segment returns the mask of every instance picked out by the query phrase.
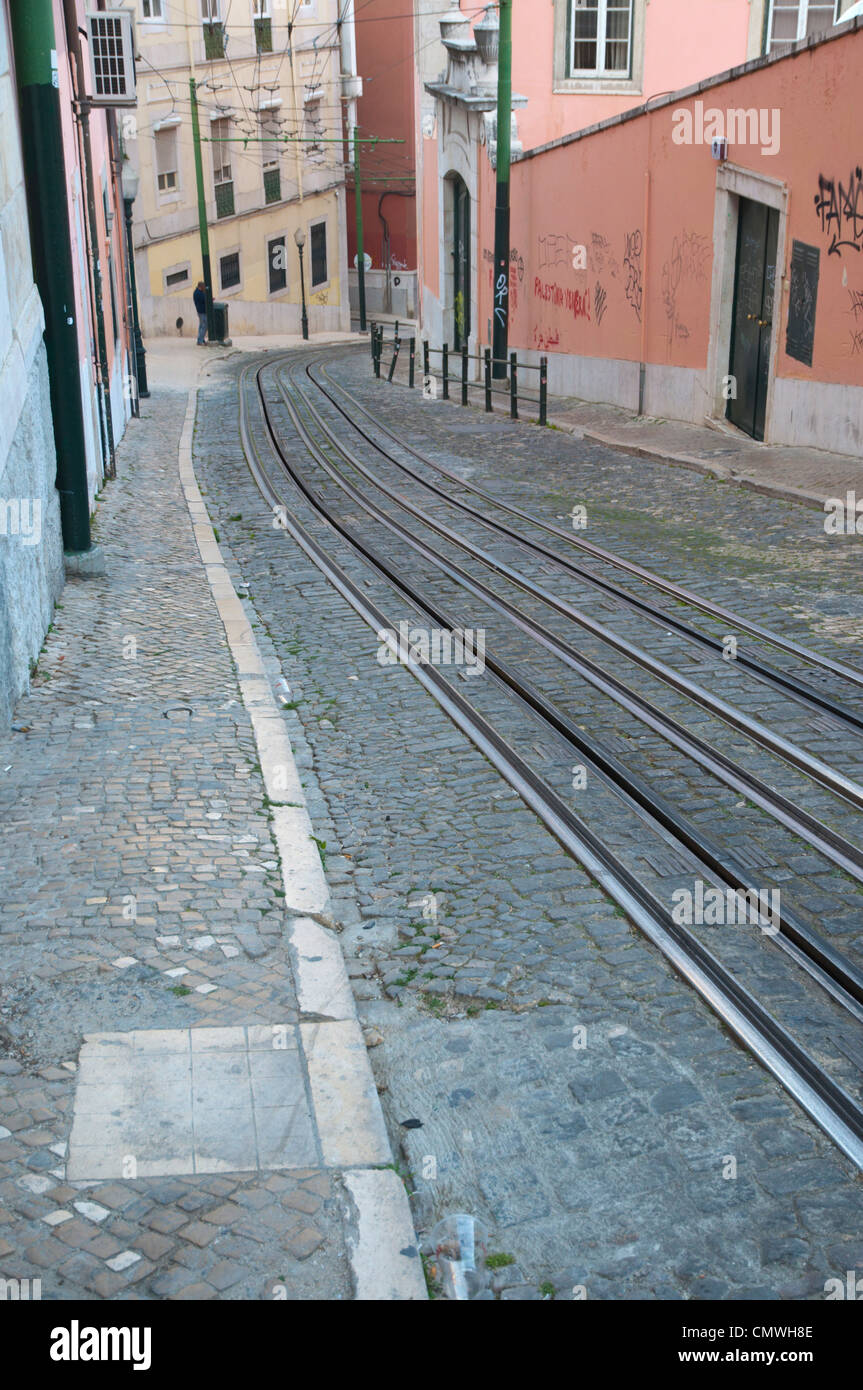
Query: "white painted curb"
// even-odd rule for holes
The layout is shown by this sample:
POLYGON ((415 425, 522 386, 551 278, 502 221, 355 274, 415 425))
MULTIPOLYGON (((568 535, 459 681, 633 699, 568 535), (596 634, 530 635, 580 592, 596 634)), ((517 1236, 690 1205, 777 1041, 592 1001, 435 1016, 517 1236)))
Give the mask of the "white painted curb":
POLYGON ((199 387, 191 387, 178 452, 179 474, 198 548, 237 670, 241 697, 252 722, 267 795, 274 807, 273 828, 280 859, 289 927, 288 939, 299 1003, 301 1044, 307 1063, 316 1125, 326 1165, 352 1170, 344 1175, 355 1209, 347 1241, 357 1299, 414 1300, 428 1297, 404 1184, 392 1169, 376 1166, 392 1163, 392 1152, 338 937, 319 923, 331 921, 330 897, 291 744, 253 632, 224 563, 194 471, 192 445, 199 387))

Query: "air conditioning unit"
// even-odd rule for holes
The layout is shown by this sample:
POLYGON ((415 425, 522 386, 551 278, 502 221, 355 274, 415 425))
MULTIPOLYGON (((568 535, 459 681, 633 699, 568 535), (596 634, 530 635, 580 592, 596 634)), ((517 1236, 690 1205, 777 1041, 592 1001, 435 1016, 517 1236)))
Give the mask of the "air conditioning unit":
POLYGON ((97 107, 128 107, 137 105, 132 14, 128 10, 112 9, 96 12, 89 12, 86 16, 91 79, 90 104, 97 107))

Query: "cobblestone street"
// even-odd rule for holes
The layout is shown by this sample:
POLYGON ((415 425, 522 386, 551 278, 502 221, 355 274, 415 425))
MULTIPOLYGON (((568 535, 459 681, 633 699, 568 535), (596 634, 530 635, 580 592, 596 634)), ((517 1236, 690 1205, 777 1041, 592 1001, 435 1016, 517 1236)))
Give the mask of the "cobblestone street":
MULTIPOLYGON (((518 1262, 496 1279, 504 1297, 535 1297, 549 1283, 562 1298, 583 1285, 591 1298, 818 1298, 832 1272, 860 1265, 858 1174, 724 1030, 401 668, 380 668, 372 635, 289 541, 274 528, 243 465, 242 450, 228 441, 236 409, 235 368, 226 363, 212 387, 197 441, 201 479, 230 556, 292 691, 291 738, 309 740, 317 786, 315 818, 327 826, 327 872, 362 1016, 383 1039, 371 1054, 391 1125, 410 1168, 419 1231, 453 1210, 473 1211, 492 1227, 495 1245, 518 1262), (576 1052, 572 1033, 583 1026, 589 1044, 576 1052)), ((815 646, 856 640, 863 610, 850 544, 828 547, 816 514, 684 472, 419 398, 419 394, 371 380, 367 358, 357 351, 330 368, 382 422, 465 478, 552 521, 589 499, 591 539, 815 646), (821 540, 817 567, 808 557, 821 540)), ((817 919, 831 902, 859 949, 859 902, 843 910, 841 882, 801 854, 786 876, 814 875, 804 891, 817 919)), ((731 810, 712 806, 703 787, 670 782, 696 820, 712 824, 731 810)), ((651 747, 644 771, 656 773, 658 752, 651 747)), ((815 1004, 798 995, 801 1017, 815 1004)))
MULTIPOLYGON (((507 1299, 821 1299, 828 1280, 861 1267, 859 1172, 736 1040, 402 667, 380 665, 375 637, 274 519, 249 473, 237 425, 238 376, 250 359, 237 353, 209 362, 198 393, 191 459, 200 495, 183 460, 193 425, 185 390, 159 385, 125 442, 96 516, 108 574, 68 582, 32 683, 0 748, 2 823, 0 1094, 0 1263, 5 1279, 40 1279, 43 1298, 328 1299, 381 1296, 395 1247, 415 1272, 394 1296, 421 1297, 416 1241, 433 1260, 435 1223, 460 1210, 485 1222, 496 1259, 488 1297, 507 1299), (405 1202, 391 1154, 410 1197, 394 1248, 378 1226, 363 1238, 363 1182, 385 1179, 405 1202), (329 893, 314 909, 302 900, 303 842, 284 833, 298 795, 307 809, 329 893), (352 1047, 370 1058, 390 1137, 386 1136, 352 1047), (281 684, 279 712, 260 714, 264 690, 281 684)), ((863 596, 850 543, 826 544, 815 512, 551 431, 488 417, 371 380, 366 352, 341 350, 328 367, 385 425, 470 482, 553 522, 588 498, 591 540, 824 651, 852 645, 863 623, 863 596)), ((861 919, 854 885, 764 823, 752 807, 746 841, 767 845, 771 876, 791 881, 807 918, 859 952, 861 919)), ((693 819, 732 837, 742 806, 701 781, 582 692, 580 714, 681 802, 693 819)), ((757 981, 804 1026, 821 1027, 820 1002, 797 985, 773 981, 769 959, 756 955, 757 981)), ((685 864, 641 851, 658 887, 686 881, 685 864)), ((605 829, 629 853, 626 819, 601 801, 605 829)), ((842 751, 826 726, 818 735, 828 757, 842 751)), ((725 947, 744 970, 753 945, 725 947)), ((778 763, 759 752, 759 771, 775 779, 778 763)), ((486 681, 470 682, 472 699, 492 699, 486 681)), ((556 679, 535 663, 534 676, 553 690, 556 679)), ((858 747, 844 765, 860 775, 858 747)))

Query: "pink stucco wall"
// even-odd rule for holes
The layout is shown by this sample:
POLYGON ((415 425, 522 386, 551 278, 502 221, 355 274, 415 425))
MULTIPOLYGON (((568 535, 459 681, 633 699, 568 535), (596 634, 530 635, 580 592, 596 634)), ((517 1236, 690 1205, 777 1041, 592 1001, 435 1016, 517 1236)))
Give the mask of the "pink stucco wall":
POLYGON ((650 0, 644 8, 643 78, 639 90, 614 94, 554 91, 554 35, 555 9, 553 0, 516 0, 513 6, 513 90, 528 97, 528 104, 518 115, 519 134, 525 150, 626 111, 663 92, 680 88, 746 61, 751 0, 650 0))
MULTIPOLYGON (((779 112, 780 146, 772 156, 749 144, 733 144, 729 162, 784 182, 790 192, 778 354, 775 374, 846 385, 863 385, 863 139, 858 115, 860 74, 863 69, 863 27, 811 49, 769 64, 750 73, 515 164, 512 175, 512 281, 510 342, 513 347, 704 369, 708 358, 717 168, 708 145, 677 144, 672 138, 674 112, 703 101, 706 109, 753 108, 779 112), (785 354, 790 255, 794 238, 821 250, 813 365, 808 367, 785 354), (839 222, 822 196, 821 177, 835 184, 839 222), (588 270, 573 269, 572 248, 579 243, 587 248, 588 270)), ((481 181, 480 222, 482 249, 493 248, 493 183, 488 170, 481 181)), ((481 330, 492 312, 491 286, 485 265, 479 282, 481 330)))

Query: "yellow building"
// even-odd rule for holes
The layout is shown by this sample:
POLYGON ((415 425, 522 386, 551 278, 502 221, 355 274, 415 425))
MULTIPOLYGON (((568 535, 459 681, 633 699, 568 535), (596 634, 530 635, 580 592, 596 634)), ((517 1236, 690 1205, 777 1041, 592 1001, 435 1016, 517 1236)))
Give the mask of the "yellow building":
POLYGON ((126 150, 141 176, 133 217, 143 333, 195 335, 198 325, 191 294, 203 274, 199 230, 191 81, 198 113, 214 299, 228 304, 231 334, 300 332, 300 260, 294 234, 304 234, 304 275, 310 331, 350 330, 345 209, 345 107, 356 95, 352 7, 339 0, 136 0, 139 107, 136 122, 128 121, 126 150))

